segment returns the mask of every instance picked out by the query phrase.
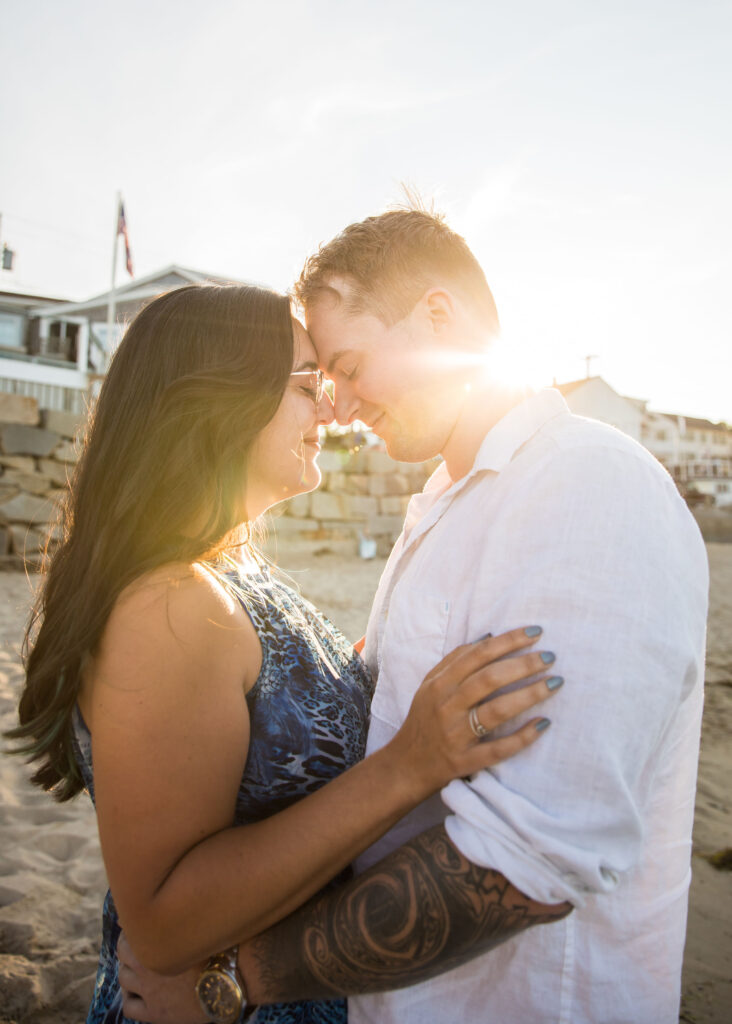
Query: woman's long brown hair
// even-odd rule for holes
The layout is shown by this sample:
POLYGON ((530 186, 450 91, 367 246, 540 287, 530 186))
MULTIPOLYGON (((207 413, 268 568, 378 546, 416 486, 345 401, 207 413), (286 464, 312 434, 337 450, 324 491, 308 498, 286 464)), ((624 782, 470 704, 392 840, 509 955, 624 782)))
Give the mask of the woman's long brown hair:
POLYGON ((123 589, 142 574, 167 563, 217 559, 225 550, 235 529, 246 521, 246 463, 251 443, 276 412, 292 368, 293 338, 289 299, 281 294, 251 286, 191 286, 172 291, 151 302, 131 323, 113 359, 100 394, 68 496, 62 508, 63 541, 52 556, 27 629, 24 646, 26 680, 19 707, 20 725, 6 735, 22 743, 16 751, 39 763, 31 780, 63 802, 77 794, 83 786, 73 753, 72 720, 84 659, 95 651, 114 603, 123 589))

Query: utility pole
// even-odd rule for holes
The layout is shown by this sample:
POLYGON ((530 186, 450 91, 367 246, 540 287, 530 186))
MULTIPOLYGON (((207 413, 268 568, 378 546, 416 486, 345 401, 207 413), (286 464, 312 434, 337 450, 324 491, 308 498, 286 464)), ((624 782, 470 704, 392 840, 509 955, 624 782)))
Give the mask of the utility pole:
POLYGON ((108 302, 105 372, 108 366, 113 346, 113 334, 115 322, 116 298, 116 276, 119 227, 121 201, 121 192, 117 192, 115 214, 114 239, 112 260, 111 285, 108 302))
POLYGON ((586 365, 586 379, 590 379, 591 374, 590 367, 591 361, 600 357, 596 355, 587 355, 584 357, 586 365))

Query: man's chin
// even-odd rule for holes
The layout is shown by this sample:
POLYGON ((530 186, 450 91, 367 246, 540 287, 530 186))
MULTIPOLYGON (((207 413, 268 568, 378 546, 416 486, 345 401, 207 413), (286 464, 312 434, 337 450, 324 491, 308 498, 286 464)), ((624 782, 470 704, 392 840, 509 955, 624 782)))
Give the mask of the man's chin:
POLYGON ((405 438, 392 436, 383 438, 387 453, 392 459, 399 462, 414 463, 424 462, 432 458, 439 453, 426 450, 424 439, 405 438))

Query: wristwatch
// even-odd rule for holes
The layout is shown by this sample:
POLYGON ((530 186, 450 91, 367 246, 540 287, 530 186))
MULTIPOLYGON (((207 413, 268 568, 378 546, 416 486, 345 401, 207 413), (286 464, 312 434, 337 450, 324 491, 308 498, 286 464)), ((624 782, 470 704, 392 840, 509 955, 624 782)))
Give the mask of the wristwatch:
POLYGON ((235 946, 211 958, 199 976, 196 986, 196 992, 202 1009, 214 1024, 237 1024, 251 1019, 258 1006, 247 1003, 243 980, 237 964, 238 947, 235 946))

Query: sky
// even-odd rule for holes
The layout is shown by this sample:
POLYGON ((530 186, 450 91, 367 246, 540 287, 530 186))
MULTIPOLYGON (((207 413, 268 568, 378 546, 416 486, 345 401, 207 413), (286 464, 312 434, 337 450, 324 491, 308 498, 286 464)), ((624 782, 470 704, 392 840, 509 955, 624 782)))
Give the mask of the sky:
MULTIPOLYGON (((270 0, 256 4, 233 0, 135 0, 101 3, 96 0, 0 0, 0 217, 0 239, 17 253, 14 271, 0 271, 0 287, 82 300, 109 288, 118 189, 124 196, 135 274, 142 276, 172 263, 288 289, 307 255, 346 225, 401 201, 403 182, 419 190, 467 240, 485 270, 501 315, 504 351, 526 383, 535 386, 584 378, 587 365, 622 394, 649 400, 650 408, 732 422, 732 0, 552 0, 418 0, 270 0)), ((117 282, 128 279, 120 258, 117 282)))

